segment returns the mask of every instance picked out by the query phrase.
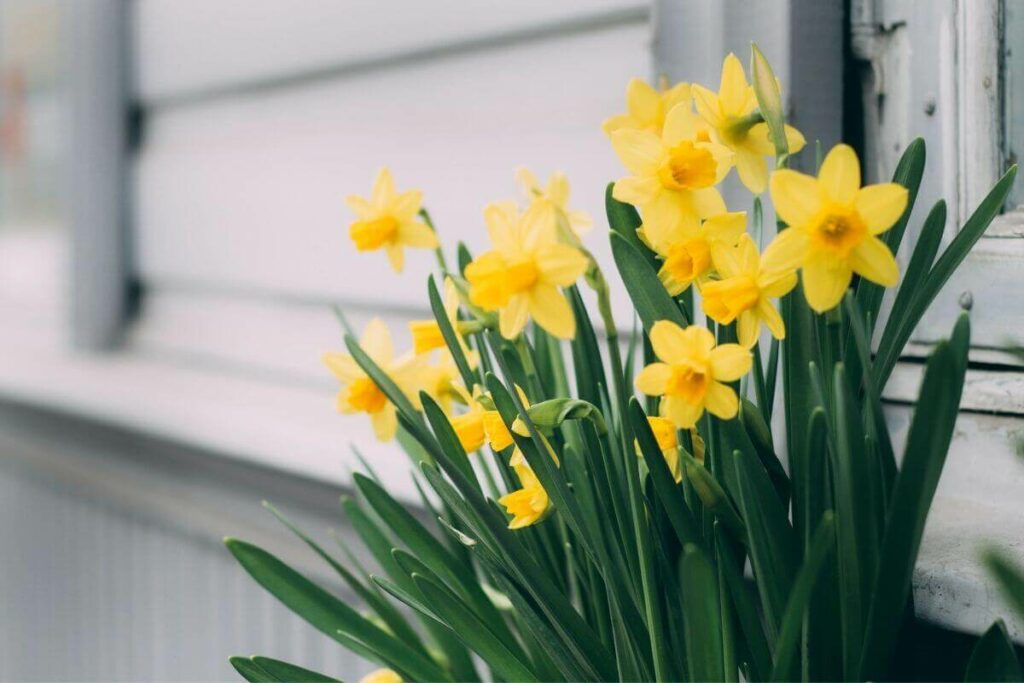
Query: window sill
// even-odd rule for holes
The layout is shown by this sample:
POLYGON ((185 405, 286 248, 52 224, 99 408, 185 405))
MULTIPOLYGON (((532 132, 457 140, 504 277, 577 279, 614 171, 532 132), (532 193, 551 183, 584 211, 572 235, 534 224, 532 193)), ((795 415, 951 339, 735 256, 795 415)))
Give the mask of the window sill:
MULTIPOLYGON (((65 413, 332 484, 348 485, 348 472, 361 466, 350 444, 354 444, 389 483, 389 489, 405 502, 418 503, 407 460, 393 446, 375 442, 365 421, 346 419, 334 412, 330 384, 266 378, 219 368, 205 368, 140 352, 125 351, 99 355, 70 353, 51 341, 8 335, 0 344, 5 363, 0 366, 0 398, 65 413)), ((928 525, 914 580, 916 604, 921 616, 943 627, 980 634, 997 617, 1004 618, 1013 637, 1024 642, 1024 622, 1013 619, 978 561, 979 551, 988 545, 997 545, 1024 563, 1024 539, 1020 532, 1024 467, 1013 454, 1013 436, 1023 425, 1019 416, 964 412, 959 419, 956 438, 928 525)), ((901 441, 912 409, 902 402, 916 381, 914 367, 900 367, 889 413, 895 440, 901 441)), ((966 394, 964 403, 970 410, 976 397, 966 394)))

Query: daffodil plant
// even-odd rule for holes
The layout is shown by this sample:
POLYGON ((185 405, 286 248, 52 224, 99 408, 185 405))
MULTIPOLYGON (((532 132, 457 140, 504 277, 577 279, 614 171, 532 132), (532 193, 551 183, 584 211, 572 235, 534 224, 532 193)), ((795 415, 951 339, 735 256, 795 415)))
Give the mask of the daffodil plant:
MULTIPOLYGON (((258 582, 325 635, 382 667, 366 681, 867 680, 909 677, 917 625, 910 582, 927 516, 951 441, 968 360, 969 326, 966 312, 928 357, 906 442, 894 443, 885 420, 882 392, 918 321, 1005 202, 1016 169, 1009 170, 942 250, 946 207, 940 200, 922 220, 912 211, 926 162, 923 141, 910 143, 890 182, 864 185, 857 154, 845 144, 809 157, 802 134, 784 121, 778 80, 755 47, 748 77, 735 55, 726 58, 717 92, 699 85, 629 83, 626 110, 603 126, 627 173, 607 188, 606 205, 611 252, 637 320, 614 320, 609 302, 611 283, 584 244, 592 218, 572 208, 567 178, 556 173, 546 184, 521 169, 524 203, 491 203, 482 214, 491 246, 475 255, 462 243, 450 268, 418 191, 397 191, 389 171, 380 172, 370 199, 348 198, 356 217, 348 231, 358 251, 382 249, 398 270, 406 248, 438 250, 438 274, 426 283, 433 317, 411 323, 412 352, 396 356, 388 329, 377 319, 323 360, 341 382, 338 409, 367 416, 378 439, 395 442, 413 464, 422 500, 407 507, 371 472, 357 475, 341 506, 376 566, 340 560, 271 509, 335 570, 349 597, 338 598, 255 545, 229 538, 228 549, 258 582), (734 171, 752 196, 749 207, 727 207, 718 186, 734 171), (903 274, 894 257, 907 234, 915 236, 903 274), (770 203, 778 222, 762 225, 770 203)), ((231 660, 248 680, 334 680, 292 664, 255 656, 231 660)), ((994 629, 977 661, 1015 666, 1004 630, 994 629)))

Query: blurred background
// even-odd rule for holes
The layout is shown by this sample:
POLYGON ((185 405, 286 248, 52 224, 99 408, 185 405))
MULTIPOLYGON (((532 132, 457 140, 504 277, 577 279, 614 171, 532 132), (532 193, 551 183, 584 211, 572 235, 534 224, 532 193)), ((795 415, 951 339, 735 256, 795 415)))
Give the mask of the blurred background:
MULTIPOLYGON (((370 668, 278 606, 239 569, 221 545, 223 535, 241 536, 282 554, 302 570, 333 585, 330 575, 259 506, 270 499, 319 537, 349 538, 336 508, 359 450, 394 490, 414 500, 402 455, 373 441, 368 422, 333 412, 334 381, 318 362, 322 352, 343 347, 332 306, 342 307, 356 328, 377 314, 390 323, 400 348, 410 345, 405 322, 427 315, 424 283, 434 260, 427 253, 409 254, 404 274, 392 274, 381 253, 357 254, 348 240, 346 194, 368 194, 378 168, 389 164, 400 188, 420 187, 448 250, 462 239, 474 250, 486 244, 480 210, 489 201, 516 197, 513 170, 525 164, 543 179, 557 169, 569 174, 575 206, 596 218, 588 244, 610 268, 603 215, 604 187, 623 174, 599 124, 624 109, 629 78, 696 80, 716 87, 722 58, 733 50, 745 61, 756 40, 781 77, 791 121, 826 149, 843 138, 859 149, 868 179, 887 179, 912 134, 926 137, 929 163, 918 211, 946 196, 954 231, 1011 159, 1024 129, 1018 47, 1024 31, 1015 3, 1000 1, 912 3, 896 0, 521 0, 517 2, 432 0, 0 0, 0 680, 234 680, 227 656, 263 653, 354 679, 370 668)), ((916 582, 919 608, 949 633, 971 633, 991 621, 992 604, 964 545, 981 518, 1023 553, 1018 524, 1024 480, 1010 444, 1024 413, 1024 382, 1015 361, 1000 351, 1024 325, 1024 303, 1015 295, 1024 258, 1024 221, 1010 209, 936 304, 888 391, 892 421, 905 424, 920 357, 948 328, 964 292, 973 292, 976 353, 958 438, 942 488, 948 502, 931 528, 916 582)), ((618 319, 631 318, 620 290, 618 319)), ((799 164, 814 164, 812 144, 799 164)))

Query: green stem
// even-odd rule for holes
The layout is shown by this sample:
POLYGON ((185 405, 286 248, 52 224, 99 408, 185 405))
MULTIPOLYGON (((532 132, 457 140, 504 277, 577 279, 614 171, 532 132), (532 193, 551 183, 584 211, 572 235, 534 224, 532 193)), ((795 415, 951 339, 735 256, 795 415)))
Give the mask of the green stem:
MULTIPOLYGON (((434 251, 438 265, 443 275, 447 275, 450 271, 447 264, 446 258, 440 246, 438 246, 434 251)), ((438 236, 438 233, 436 228, 429 213, 425 207, 422 207, 419 212, 420 216, 431 230, 438 236)))

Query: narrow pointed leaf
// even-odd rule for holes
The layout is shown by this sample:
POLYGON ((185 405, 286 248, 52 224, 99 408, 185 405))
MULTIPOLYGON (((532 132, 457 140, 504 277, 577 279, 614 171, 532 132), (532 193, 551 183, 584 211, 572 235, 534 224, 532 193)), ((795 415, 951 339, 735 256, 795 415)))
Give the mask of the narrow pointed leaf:
POLYGON ((311 683, 341 683, 338 679, 280 660, 259 656, 253 656, 252 661, 275 678, 275 680, 292 682, 305 681, 311 683))
POLYGON ((654 323, 660 320, 668 320, 686 328, 687 323, 679 307, 665 289, 647 258, 635 247, 619 234, 613 232, 610 236, 612 251, 616 264, 626 289, 636 309, 645 329, 649 332, 654 323))
POLYGON ((968 662, 964 680, 968 682, 1007 681, 1019 682, 1024 678, 1014 645, 1002 620, 996 620, 993 624, 977 642, 968 662))

